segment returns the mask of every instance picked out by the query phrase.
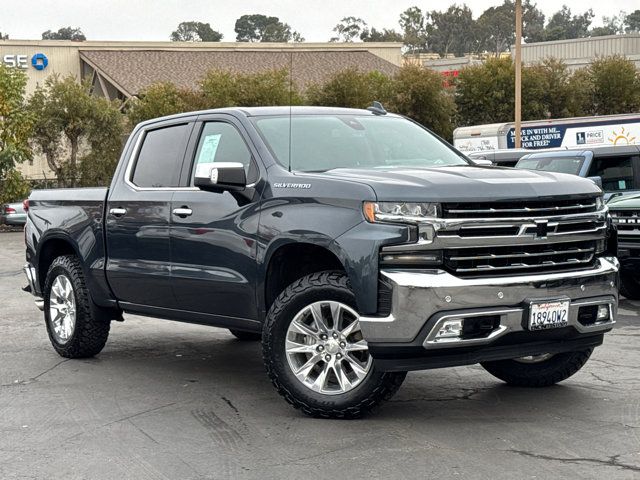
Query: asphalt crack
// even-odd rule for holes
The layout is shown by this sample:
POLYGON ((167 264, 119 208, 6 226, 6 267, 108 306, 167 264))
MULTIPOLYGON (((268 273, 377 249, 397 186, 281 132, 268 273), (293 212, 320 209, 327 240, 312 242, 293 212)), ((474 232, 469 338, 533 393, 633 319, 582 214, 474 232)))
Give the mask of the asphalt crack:
POLYGON ((443 402, 461 400, 470 400, 474 395, 493 389, 493 387, 485 388, 467 389, 468 391, 464 394, 455 396, 431 397, 425 397, 423 396, 404 399, 392 399, 388 401, 391 403, 405 403, 421 401, 428 402, 443 402))
POLYGON ((25 380, 16 381, 12 383, 6 384, 0 384, 0 387, 5 387, 20 386, 27 385, 36 381, 41 377, 46 374, 50 372, 62 364, 67 362, 71 359, 65 359, 60 361, 51 367, 47 369, 35 376, 29 378, 25 380))
POLYGON ((507 451, 509 452, 519 454, 519 455, 542 460, 557 461, 562 463, 573 464, 587 463, 618 468, 624 470, 640 472, 640 466, 620 462, 619 460, 620 454, 609 456, 607 460, 597 459, 599 458, 577 457, 572 458, 570 457, 556 457, 548 455, 538 454, 521 450, 512 449, 507 451))

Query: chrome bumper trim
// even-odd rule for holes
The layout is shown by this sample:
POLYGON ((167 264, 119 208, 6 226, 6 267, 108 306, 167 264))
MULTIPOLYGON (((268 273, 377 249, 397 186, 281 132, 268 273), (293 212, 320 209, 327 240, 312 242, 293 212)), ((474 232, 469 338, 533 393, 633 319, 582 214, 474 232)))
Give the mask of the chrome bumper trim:
MULTIPOLYGON (((517 320, 522 323, 526 300, 568 297, 573 306, 605 297, 609 300, 613 321, 617 310, 619 261, 614 257, 599 257, 595 267, 587 270, 533 275, 507 276, 488 278, 460 278, 440 269, 408 270, 382 270, 381 275, 392 288, 391 313, 385 317, 362 316, 360 322, 364 338, 370 342, 390 343, 399 342, 408 343, 414 340, 428 321, 437 315, 458 314, 462 311, 501 311, 506 317, 513 316, 513 321, 505 318, 506 326, 517 320)), ((611 324, 597 325, 594 329, 582 330, 576 327, 581 332, 611 329, 611 324)))

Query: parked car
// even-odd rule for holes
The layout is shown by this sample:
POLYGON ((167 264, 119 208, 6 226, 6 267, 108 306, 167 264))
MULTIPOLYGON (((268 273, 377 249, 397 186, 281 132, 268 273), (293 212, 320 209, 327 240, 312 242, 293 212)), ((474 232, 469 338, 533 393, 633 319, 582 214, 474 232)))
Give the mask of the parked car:
POLYGON ((605 191, 605 198, 609 199, 614 193, 625 193, 640 192, 640 145, 626 145, 624 146, 612 146, 561 150, 532 153, 522 157, 516 164, 516 168, 553 172, 567 173, 593 179, 605 191))
POLYGON ((78 358, 99 354, 107 340, 111 320, 121 320, 125 312, 227 328, 240 339, 261 339, 265 366, 273 384, 286 401, 312 416, 344 418, 360 416, 397 391, 408 371, 480 363, 489 373, 514 386, 543 387, 562 381, 580 370, 615 322, 618 298, 618 263, 608 246, 608 216, 601 190, 591 181, 568 175, 472 165, 465 156, 418 124, 377 107, 369 110, 310 107, 225 108, 146 121, 135 128, 126 145, 110 188, 39 190, 31 194, 25 238, 29 287, 43 311, 52 347, 63 357, 78 358))
POLYGON ((632 195, 630 196, 617 196, 610 199, 608 204, 612 220, 618 231, 618 255, 621 265, 621 293, 627 298, 636 300, 640 299, 640 195, 632 195))
POLYGON ((0 211, 0 224, 13 225, 17 226, 24 225, 27 219, 27 215, 22 202, 16 202, 14 203, 10 203, 3 205, 0 211))

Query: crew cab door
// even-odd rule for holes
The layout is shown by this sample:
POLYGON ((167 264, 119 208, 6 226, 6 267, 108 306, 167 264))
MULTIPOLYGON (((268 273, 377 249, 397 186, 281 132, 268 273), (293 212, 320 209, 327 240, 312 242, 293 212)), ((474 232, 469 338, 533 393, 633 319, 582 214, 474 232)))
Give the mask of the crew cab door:
POLYGON ((193 128, 195 117, 190 120, 184 118, 175 123, 162 123, 141 131, 129 156, 129 160, 124 172, 119 172, 108 198, 106 213, 107 279, 116 297, 125 307, 135 310, 135 306, 171 308, 175 307, 170 274, 171 254, 169 234, 171 215, 171 199, 178 186, 185 153, 190 134, 193 128))
MULTIPOLYGON (((257 265, 256 259, 257 241, 259 188, 254 185, 258 177, 258 168, 255 161, 256 153, 241 124, 231 115, 206 116, 196 125, 183 171, 183 184, 191 189, 178 191, 173 195, 171 226, 172 286, 178 309, 223 317, 231 317, 256 320, 258 313, 255 296, 257 265), (244 166, 249 186, 243 192, 215 191, 203 191, 193 186, 196 164, 212 162, 241 162, 244 166)), ((211 323, 220 323, 215 318, 211 317, 211 323)))

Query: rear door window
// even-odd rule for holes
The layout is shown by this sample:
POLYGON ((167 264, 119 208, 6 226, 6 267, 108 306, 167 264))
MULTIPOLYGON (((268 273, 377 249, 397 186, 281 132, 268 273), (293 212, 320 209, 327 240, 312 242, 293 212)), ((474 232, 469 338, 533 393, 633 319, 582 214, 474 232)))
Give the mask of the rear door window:
POLYGON ((622 191, 635 189, 633 160, 633 156, 622 156, 620 157, 606 157, 594 158, 588 174, 589 177, 597 176, 601 177, 604 191, 622 191))
POLYGON ((178 187, 180 173, 187 143, 192 124, 180 124, 148 131, 145 135, 135 165, 131 180, 134 185, 144 188, 178 187))

